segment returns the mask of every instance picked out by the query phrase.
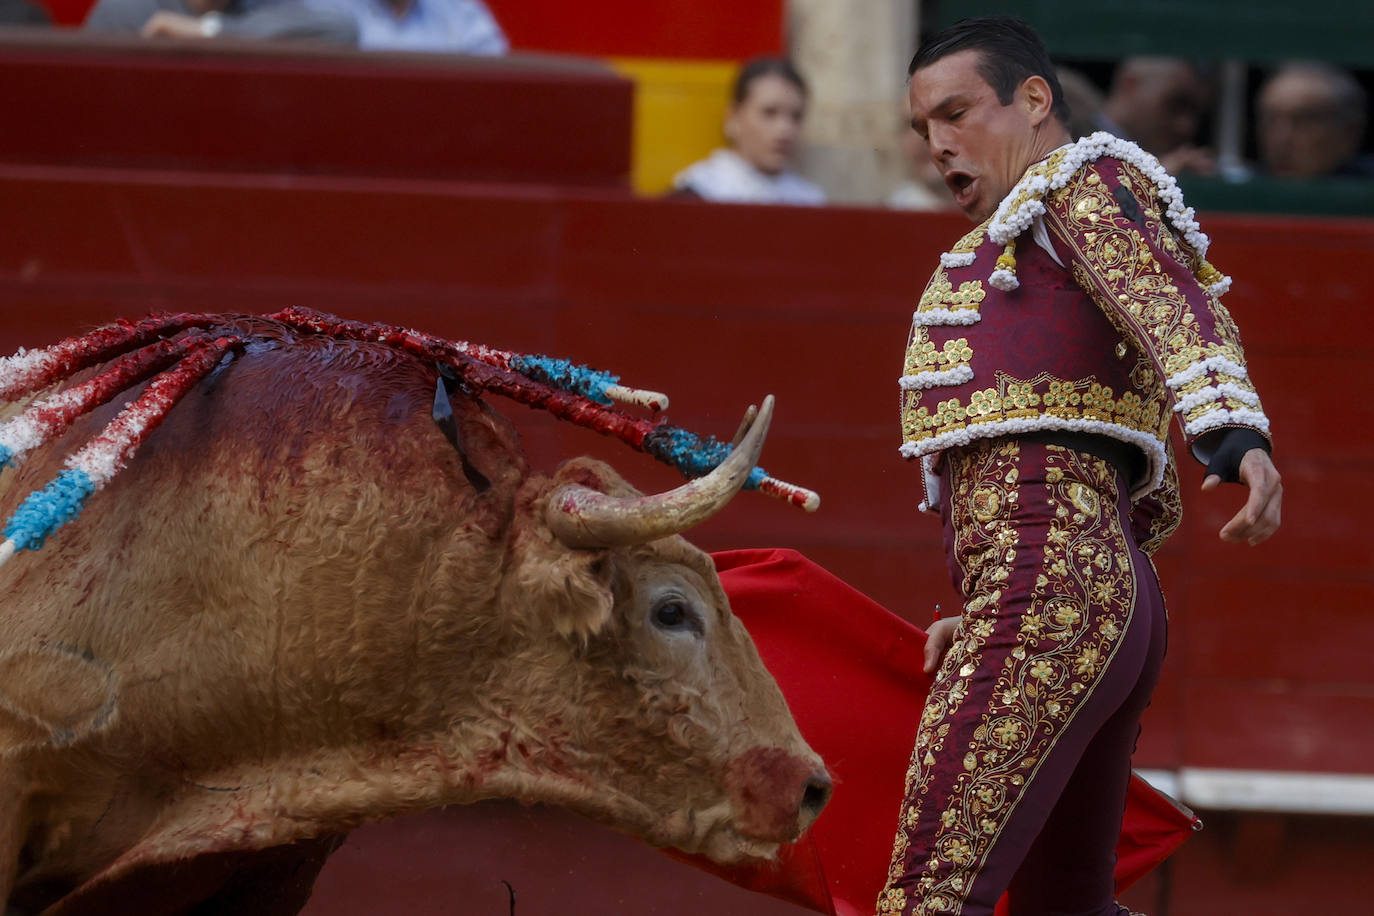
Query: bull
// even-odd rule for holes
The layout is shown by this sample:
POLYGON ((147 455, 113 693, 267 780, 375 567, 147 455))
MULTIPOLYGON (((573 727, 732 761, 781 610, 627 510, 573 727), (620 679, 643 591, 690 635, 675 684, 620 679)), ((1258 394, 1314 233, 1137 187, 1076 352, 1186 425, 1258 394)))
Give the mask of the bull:
MULTIPOLYGON (((434 366, 382 343, 312 336, 257 318, 237 359, 200 382, 81 516, 40 554, 24 554, 0 570, 0 896, 16 912, 72 916, 83 913, 298 912, 328 849, 356 825, 426 808, 498 797, 561 805, 647 840, 728 862, 770 856, 817 817, 832 788, 822 762, 803 739, 742 625, 733 617, 709 557, 679 535, 725 506, 757 461, 772 410, 767 401, 729 460, 710 474, 665 494, 642 496, 605 463, 575 458, 551 474, 531 471, 509 421, 460 388, 449 399, 461 454, 431 419, 434 366)), ((104 407, 0 477, 0 508, 8 513, 114 410, 104 407)))

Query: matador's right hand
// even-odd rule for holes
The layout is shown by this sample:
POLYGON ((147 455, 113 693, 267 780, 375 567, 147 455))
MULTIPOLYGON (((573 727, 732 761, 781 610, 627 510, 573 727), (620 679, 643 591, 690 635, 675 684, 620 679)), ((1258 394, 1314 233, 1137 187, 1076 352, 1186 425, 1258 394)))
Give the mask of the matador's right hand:
POLYGON ((956 616, 935 620, 926 630, 927 638, 924 649, 923 672, 931 676, 937 670, 945 653, 952 644, 955 633, 961 621, 961 617, 956 616))

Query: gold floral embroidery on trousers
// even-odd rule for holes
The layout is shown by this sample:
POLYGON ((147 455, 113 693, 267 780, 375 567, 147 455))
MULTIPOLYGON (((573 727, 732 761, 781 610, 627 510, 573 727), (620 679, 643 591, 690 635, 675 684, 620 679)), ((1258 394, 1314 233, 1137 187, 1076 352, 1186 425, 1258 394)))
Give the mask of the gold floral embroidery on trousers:
POLYGON ((1023 466, 1021 448, 1014 440, 994 440, 946 453, 955 551, 966 601, 960 627, 938 673, 919 724, 887 882, 876 907, 880 916, 957 914, 1037 770, 1105 672, 1127 628, 1135 602, 1135 578, 1128 538, 1119 521, 1117 472, 1102 459, 1047 445, 1043 468, 1023 466), (1019 512, 1033 498, 1049 518, 1028 540, 1019 512), (1034 577, 1029 600, 1008 598, 1027 575, 1034 577))

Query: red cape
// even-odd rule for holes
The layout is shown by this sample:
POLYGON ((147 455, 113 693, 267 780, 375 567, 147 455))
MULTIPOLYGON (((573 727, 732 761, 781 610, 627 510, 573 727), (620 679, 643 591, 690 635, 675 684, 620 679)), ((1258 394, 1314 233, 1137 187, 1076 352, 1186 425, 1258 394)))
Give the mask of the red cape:
MULTIPOLYGON (((697 856, 673 855, 740 885, 834 916, 872 914, 889 865, 906 770, 930 678, 921 671, 925 634, 793 550, 761 549, 714 553, 716 565, 734 611, 749 630, 767 667, 777 680, 806 739, 825 760, 836 785, 833 797, 822 816, 801 840, 784 848, 775 866, 726 869, 697 856)), ((1175 850, 1199 825, 1194 815, 1138 778, 1132 780, 1118 853, 1117 891, 1132 884, 1175 850)))

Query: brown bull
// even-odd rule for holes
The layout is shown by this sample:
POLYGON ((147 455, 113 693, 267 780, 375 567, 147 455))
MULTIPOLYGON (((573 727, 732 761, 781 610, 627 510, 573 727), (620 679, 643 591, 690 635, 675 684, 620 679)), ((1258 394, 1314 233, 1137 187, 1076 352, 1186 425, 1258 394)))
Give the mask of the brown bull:
MULTIPOLYGON (((179 404, 126 470, 42 551, 22 554, 0 572, 0 898, 23 913, 221 913, 252 897, 249 913, 294 913, 302 905, 328 842, 361 823, 409 811, 494 797, 561 804, 649 840, 727 860, 768 855, 807 826, 830 793, 825 769, 800 735, 747 633, 731 613, 708 556, 675 535, 728 502, 757 458, 769 416, 766 408, 726 466, 667 495, 642 498, 603 463, 575 459, 551 476, 529 473, 510 424, 470 397, 451 400, 468 458, 493 486, 479 493, 430 415, 434 369, 385 346, 304 338, 264 324, 245 353, 179 404)), ((63 455, 110 417, 108 408, 0 479, 0 513, 53 476, 63 455)))

